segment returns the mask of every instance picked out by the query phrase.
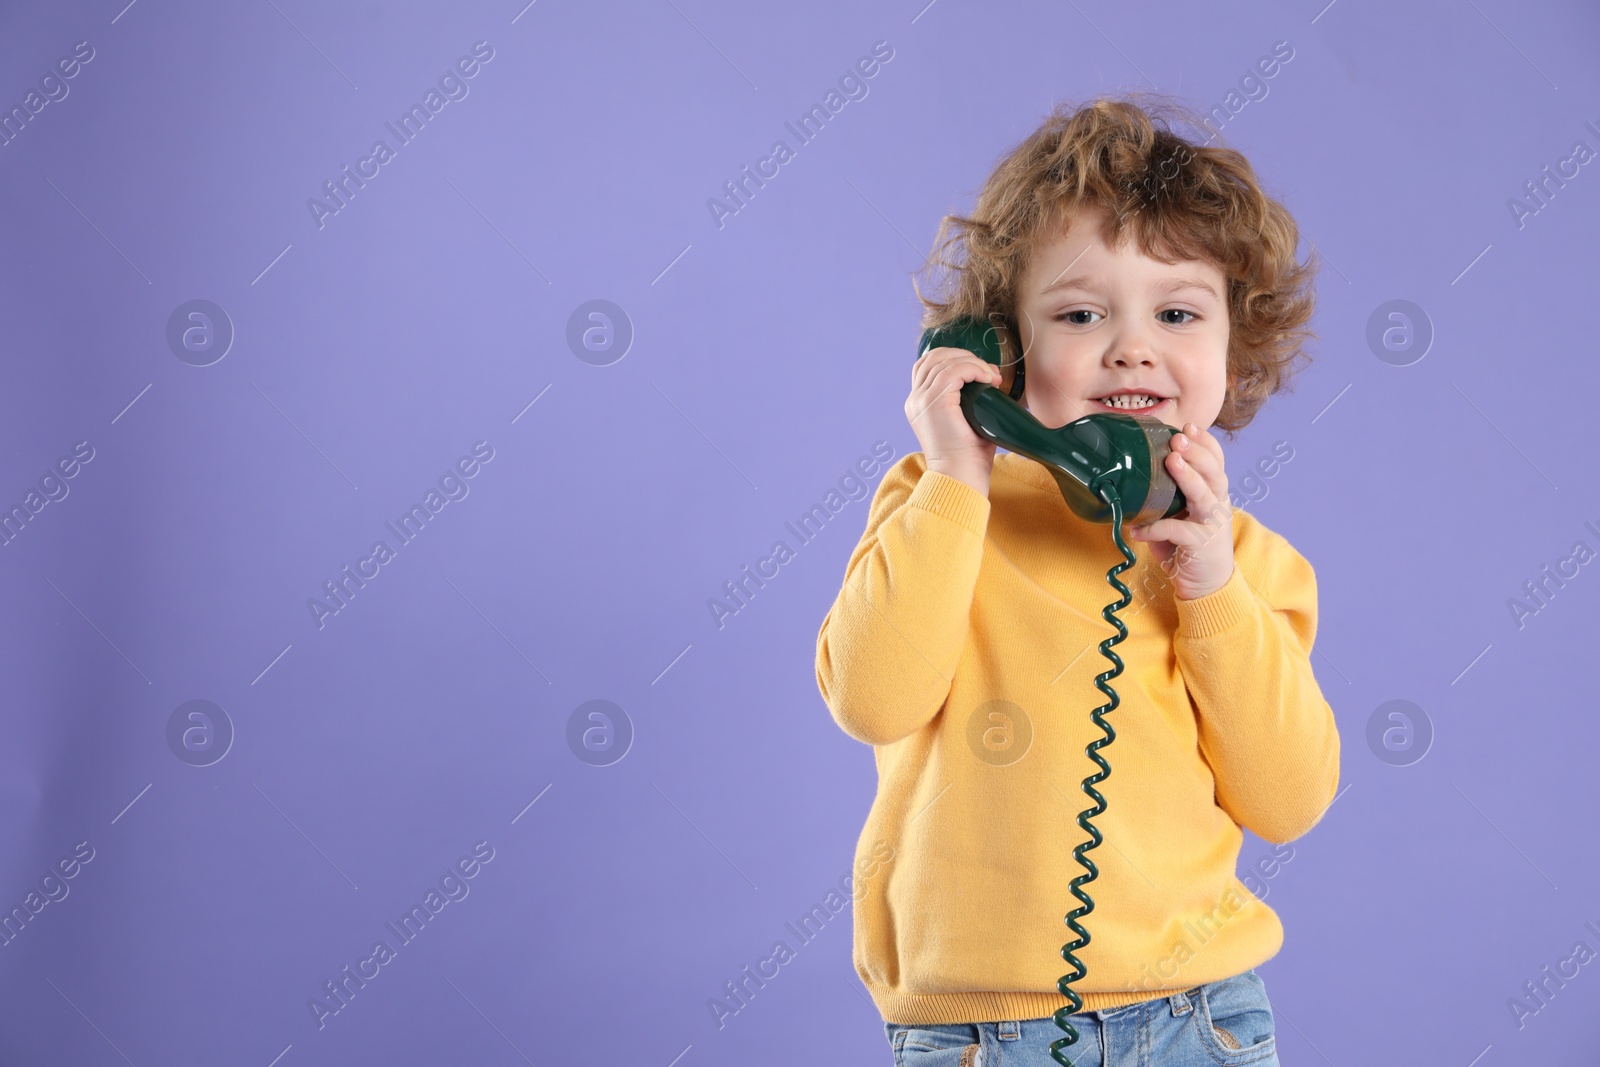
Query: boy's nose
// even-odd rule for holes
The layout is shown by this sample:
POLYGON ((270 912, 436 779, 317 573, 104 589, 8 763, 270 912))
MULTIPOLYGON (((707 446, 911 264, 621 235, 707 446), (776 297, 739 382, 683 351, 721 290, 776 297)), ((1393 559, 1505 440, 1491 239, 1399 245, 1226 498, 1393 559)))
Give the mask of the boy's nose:
POLYGON ((1146 337, 1141 334, 1119 334, 1115 342, 1109 351, 1109 361, 1111 365, 1126 366, 1153 365, 1156 361, 1155 351, 1146 337))
POLYGON ((1122 321, 1115 323, 1106 351, 1106 364, 1112 366, 1138 366, 1144 364, 1153 364, 1157 358, 1154 340, 1149 324, 1124 317, 1122 321))

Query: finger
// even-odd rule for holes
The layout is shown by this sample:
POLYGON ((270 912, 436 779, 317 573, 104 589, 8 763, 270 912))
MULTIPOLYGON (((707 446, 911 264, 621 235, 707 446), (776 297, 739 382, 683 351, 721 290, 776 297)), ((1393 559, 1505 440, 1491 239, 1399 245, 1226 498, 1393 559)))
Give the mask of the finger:
POLYGON ((1174 435, 1174 444, 1168 460, 1169 470, 1176 477, 1176 472, 1185 468, 1197 473, 1214 496, 1220 497, 1227 495, 1227 478, 1221 459, 1186 435, 1174 435))
POLYGON ((927 351, 914 362, 912 377, 912 393, 907 402, 908 409, 915 406, 919 417, 937 397, 937 393, 929 394, 932 379, 945 363, 950 349, 934 348, 927 351))
POLYGON ((914 390, 922 387, 928 376, 940 361, 939 353, 942 349, 935 348, 925 351, 914 363, 912 369, 912 382, 914 390))
POLYGON ((915 362, 912 391, 906 402, 908 415, 913 426, 944 393, 937 383, 937 375, 944 365, 949 349, 931 349, 915 362))
POLYGON ((1130 527, 1128 532, 1131 539, 1141 541, 1167 541, 1177 545, 1194 547, 1207 541, 1210 535, 1199 523, 1174 518, 1158 519, 1141 527, 1130 527))
POLYGON ((962 380, 981 380, 985 376, 998 381, 998 369, 965 349, 942 347, 929 350, 913 364, 913 387, 925 387, 930 379, 952 366, 968 366, 974 370, 962 380), (992 373, 980 368, 992 368, 992 373))
POLYGON ((1212 457, 1210 453, 1185 431, 1172 435, 1169 441, 1169 456, 1175 455, 1183 458, 1187 464, 1195 468, 1204 476, 1211 470, 1212 457))
MULTIPOLYGON (((1168 542, 1161 540, 1151 540, 1148 545, 1148 552, 1151 558, 1161 567, 1162 571, 1170 576, 1169 562, 1177 551, 1177 547, 1168 542)), ((1136 540, 1130 532, 1128 540, 1136 540)))
MULTIPOLYGON (((1200 519, 1180 518, 1175 517, 1156 520, 1141 527, 1128 527, 1128 537, 1133 540, 1146 541, 1164 541, 1198 551, 1219 536, 1231 536, 1232 531, 1231 522, 1208 522, 1200 519)), ((1210 513, 1220 517, 1220 512, 1213 508, 1210 513)))
POLYGON ((945 394, 945 390, 936 387, 936 383, 926 385, 918 390, 914 390, 907 400, 906 405, 909 420, 913 426, 936 404, 940 401, 945 394))
POLYGON ((1212 535, 1202 517, 1212 510, 1209 504, 1209 488, 1191 466, 1181 463, 1182 457, 1176 453, 1169 453, 1166 461, 1168 469, 1185 499, 1186 508, 1181 517, 1162 518, 1142 525, 1134 525, 1127 528, 1130 539, 1145 541, 1169 541, 1175 544, 1193 547, 1203 543, 1212 535))
POLYGON ((1207 428, 1202 428, 1196 423, 1190 422, 1184 436, 1190 437, 1214 456, 1218 462, 1219 466, 1225 465, 1225 455, 1221 443, 1213 433, 1207 428))
POLYGON ((1202 430, 1197 433, 1182 431, 1173 435, 1169 443, 1171 450, 1183 455, 1186 460, 1204 473, 1208 473, 1222 470, 1225 464, 1221 450, 1214 437, 1202 430))
POLYGON ((929 349, 913 364, 913 382, 915 386, 922 386, 952 358, 963 350, 942 346, 929 349))
POLYGON ((913 425, 936 403, 948 393, 957 393, 967 381, 996 381, 997 368, 961 349, 946 348, 931 350, 917 361, 938 359, 927 372, 922 383, 915 387, 907 402, 908 418, 913 425))
POLYGON ((1189 521, 1217 524, 1220 520, 1217 505, 1218 497, 1208 482, 1183 455, 1170 454, 1167 463, 1168 469, 1186 499, 1190 517, 1189 521))
POLYGON ((966 382, 977 381, 987 384, 992 384, 998 380, 998 368, 969 354, 966 359, 952 359, 934 373, 933 388, 939 393, 959 390, 966 382))

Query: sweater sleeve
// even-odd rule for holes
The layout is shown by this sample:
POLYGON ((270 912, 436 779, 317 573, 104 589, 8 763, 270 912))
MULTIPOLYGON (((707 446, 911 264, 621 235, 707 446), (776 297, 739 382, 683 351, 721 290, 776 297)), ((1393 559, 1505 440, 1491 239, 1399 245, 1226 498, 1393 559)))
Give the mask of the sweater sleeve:
POLYGON ((866 529, 848 562, 842 587, 821 625, 815 650, 818 687, 835 721, 851 738, 874 745, 885 745, 905 737, 930 721, 946 700, 968 631, 969 615, 981 561, 991 501, 963 481, 926 469, 923 453, 909 453, 885 473, 870 507, 866 529))
POLYGON ((1309 658, 1317 626, 1317 589, 1313 567, 1282 537, 1243 512, 1235 512, 1235 570, 1226 584, 1211 594, 1191 600, 1177 599, 1178 625, 1174 639, 1175 653, 1198 715, 1199 748, 1214 772, 1217 803, 1237 822, 1270 843, 1284 844, 1308 832, 1331 803, 1338 785, 1340 744, 1335 718, 1316 681, 1309 658))

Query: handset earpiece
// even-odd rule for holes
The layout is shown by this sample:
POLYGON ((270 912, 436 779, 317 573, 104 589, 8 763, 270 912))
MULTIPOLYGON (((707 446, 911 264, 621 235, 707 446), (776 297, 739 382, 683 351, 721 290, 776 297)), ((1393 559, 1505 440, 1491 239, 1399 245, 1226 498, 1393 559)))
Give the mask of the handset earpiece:
MULTIPOLYGON (((950 347, 964 349, 1005 372, 1009 365, 1012 373, 1009 388, 1001 392, 1014 400, 1021 401, 1024 391, 1025 365, 1020 355, 1013 361, 1006 360, 1000 331, 1005 331, 1009 336, 1012 344, 1020 347, 1020 337, 1010 319, 994 314, 990 323, 975 317, 959 318, 943 326, 924 331, 918 351, 918 359, 933 347, 950 347)), ((969 387, 981 384, 986 388, 996 388, 985 383, 968 383, 969 387)))
MULTIPOLYGON (((1020 404, 1024 400, 1026 365, 1021 349, 1021 336, 1014 321, 1007 317, 999 317, 1000 326, 1017 354, 1012 363, 1012 380, 1007 395, 1020 404)), ((1003 337, 996 331, 992 333, 1000 347, 1002 363, 996 364, 1005 369, 1003 337)))
MULTIPOLYGON (((1118 494, 1125 522, 1143 524, 1180 513, 1187 505, 1184 496, 1164 467, 1169 439, 1177 430, 1148 415, 1094 413, 1057 428, 1046 427, 1018 402, 1024 387, 1024 361, 1020 354, 1013 364, 1013 378, 1009 392, 978 381, 965 383, 961 390, 961 410, 976 433, 1008 450, 1039 462, 1054 476, 1070 509, 1089 522, 1112 523, 1114 511, 1100 493, 1105 488, 1118 494)), ((998 324, 970 316, 924 331, 918 347, 918 357, 935 347, 965 348, 987 362, 1005 369, 1004 354, 998 331, 1005 328, 1012 343, 1020 347, 1020 336, 1010 319, 997 316, 998 324)))

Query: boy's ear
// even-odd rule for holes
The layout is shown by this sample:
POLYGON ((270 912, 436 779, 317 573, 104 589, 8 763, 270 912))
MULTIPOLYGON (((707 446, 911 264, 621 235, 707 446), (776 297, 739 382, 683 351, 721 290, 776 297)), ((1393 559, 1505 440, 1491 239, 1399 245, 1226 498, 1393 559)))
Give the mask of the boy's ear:
POLYGON ((1016 342, 1009 327, 1002 327, 998 331, 1002 356, 1000 389, 1008 394, 1012 391, 1015 375, 1016 342))

